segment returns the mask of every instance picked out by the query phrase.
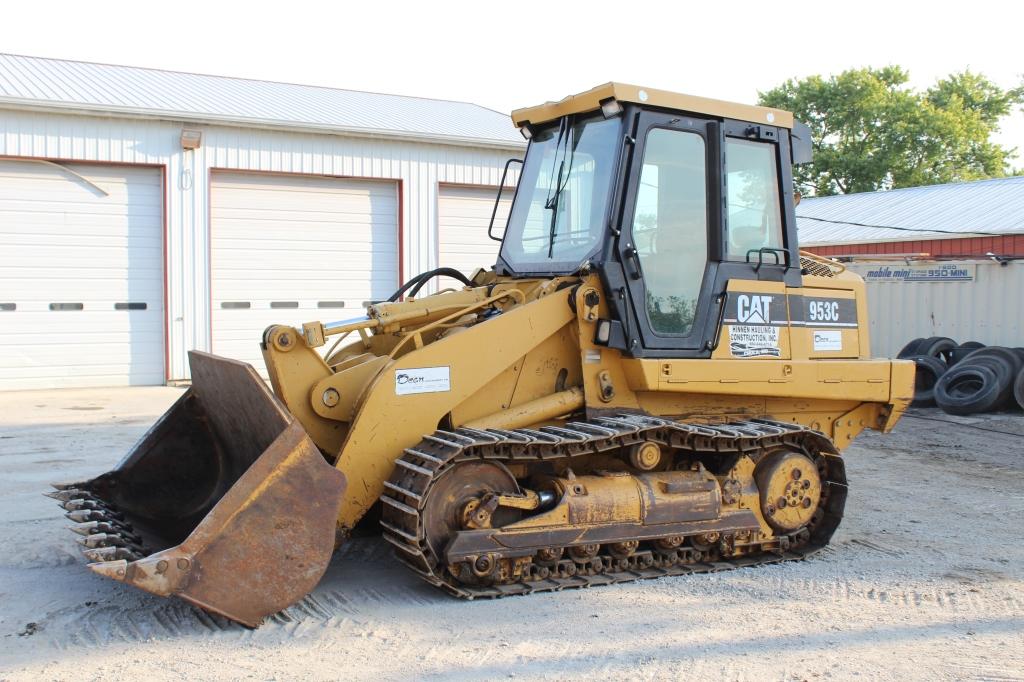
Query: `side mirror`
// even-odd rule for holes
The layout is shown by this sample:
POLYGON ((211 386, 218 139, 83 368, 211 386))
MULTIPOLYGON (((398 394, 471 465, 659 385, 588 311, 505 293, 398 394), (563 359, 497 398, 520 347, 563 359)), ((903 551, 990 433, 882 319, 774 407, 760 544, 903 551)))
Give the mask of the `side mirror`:
POLYGON ((795 120, 790 134, 792 162, 794 165, 798 164, 809 163, 813 160, 813 153, 811 129, 805 124, 795 120))
POLYGON ((500 203, 502 193, 510 166, 514 163, 523 164, 523 159, 511 158, 506 161, 496 197, 488 229, 488 237, 493 240, 501 242, 503 238, 502 236, 494 236, 493 231, 494 223, 500 203))

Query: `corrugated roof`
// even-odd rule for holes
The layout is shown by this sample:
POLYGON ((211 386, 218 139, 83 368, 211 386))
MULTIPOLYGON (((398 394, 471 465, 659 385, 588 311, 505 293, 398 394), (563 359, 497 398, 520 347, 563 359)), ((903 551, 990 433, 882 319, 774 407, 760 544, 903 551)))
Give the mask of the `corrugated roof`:
POLYGON ((901 241, 1024 233, 1024 176, 987 180, 804 199, 796 208, 800 245, 807 246, 886 241, 901 241))
POLYGON ((215 123, 237 123, 270 127, 386 136, 489 146, 522 146, 524 142, 507 115, 469 103, 151 69, 5 54, 0 54, 0 106, 89 111, 215 123))

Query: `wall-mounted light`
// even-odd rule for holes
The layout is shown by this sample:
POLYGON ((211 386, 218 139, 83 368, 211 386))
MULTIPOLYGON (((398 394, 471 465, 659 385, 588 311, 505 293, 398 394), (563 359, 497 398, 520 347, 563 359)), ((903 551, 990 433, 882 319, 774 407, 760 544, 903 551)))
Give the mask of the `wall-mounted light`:
POLYGON ((1007 266, 1010 261, 1014 260, 1014 258, 998 255, 990 251, 985 253, 985 256, 1004 267, 1007 266))
POLYGON ((202 132, 197 130, 183 129, 180 138, 180 142, 183 149, 188 150, 193 150, 197 149, 201 146, 202 132))

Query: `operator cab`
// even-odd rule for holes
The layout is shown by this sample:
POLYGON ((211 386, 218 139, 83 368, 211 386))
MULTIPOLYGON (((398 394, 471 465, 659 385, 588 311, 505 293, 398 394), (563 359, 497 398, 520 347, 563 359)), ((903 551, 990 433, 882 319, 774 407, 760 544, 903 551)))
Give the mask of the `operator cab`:
POLYGON ((598 272, 612 298, 613 315, 604 344, 637 357, 707 357, 712 351, 730 280, 762 280, 800 287, 801 279, 795 222, 791 166, 811 159, 809 130, 785 111, 730 103, 619 84, 608 84, 564 100, 514 112, 513 119, 529 143, 495 269, 499 275, 526 277, 598 272))

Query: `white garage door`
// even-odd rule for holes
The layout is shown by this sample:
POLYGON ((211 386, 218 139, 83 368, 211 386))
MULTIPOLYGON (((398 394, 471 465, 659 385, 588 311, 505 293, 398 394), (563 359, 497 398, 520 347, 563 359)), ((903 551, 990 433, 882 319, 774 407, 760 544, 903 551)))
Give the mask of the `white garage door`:
MULTIPOLYGON (((488 238, 488 229, 498 188, 487 187, 442 186, 439 190, 438 221, 439 228, 438 249, 438 264, 442 267, 453 267, 469 277, 477 267, 490 268, 496 263, 500 242, 488 238)), ((506 188, 502 193, 502 198, 494 223, 494 232, 497 237, 501 235, 507 220, 514 189, 506 188)), ((451 280, 444 280, 444 285, 452 285, 451 280)))
POLYGON ((314 320, 329 321, 364 315, 363 301, 385 299, 398 288, 398 233, 397 186, 393 182, 285 175, 218 172, 213 175, 211 201, 212 312, 212 352, 251 363, 262 374, 266 373, 259 345, 264 329, 275 322, 300 327, 301 323, 314 320))
POLYGON ((0 389, 156 384, 164 383, 163 240, 162 182, 159 169, 85 164, 53 164, 45 162, 0 159, 0 389))

